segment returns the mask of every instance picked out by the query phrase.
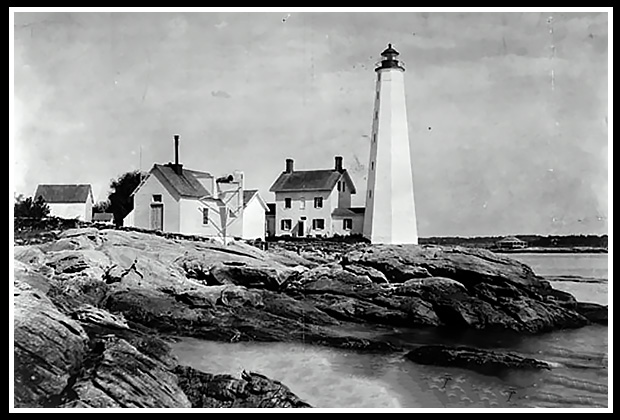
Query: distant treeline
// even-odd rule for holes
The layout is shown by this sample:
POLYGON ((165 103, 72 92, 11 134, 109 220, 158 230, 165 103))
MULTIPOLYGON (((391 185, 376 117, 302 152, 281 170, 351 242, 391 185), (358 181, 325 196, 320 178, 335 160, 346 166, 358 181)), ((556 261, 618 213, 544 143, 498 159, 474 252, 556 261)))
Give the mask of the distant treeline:
MULTIPOLYGON (((529 247, 557 248, 570 247, 583 247, 608 248, 608 235, 567 235, 559 236, 553 235, 549 236, 533 235, 515 235, 515 237, 526 242, 529 247)), ((502 236, 491 236, 489 237, 431 237, 418 239, 420 244, 451 245, 456 245, 486 248, 493 248, 497 242, 505 237, 502 236)))

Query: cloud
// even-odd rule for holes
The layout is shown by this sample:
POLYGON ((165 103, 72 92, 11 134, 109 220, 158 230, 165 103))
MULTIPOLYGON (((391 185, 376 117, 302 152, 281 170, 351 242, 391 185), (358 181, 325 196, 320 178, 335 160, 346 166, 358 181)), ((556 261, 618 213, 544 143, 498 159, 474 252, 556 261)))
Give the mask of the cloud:
POLYGON ((219 90, 215 91, 212 91, 211 94, 213 97, 220 98, 224 98, 226 99, 231 98, 231 95, 225 91, 219 90))

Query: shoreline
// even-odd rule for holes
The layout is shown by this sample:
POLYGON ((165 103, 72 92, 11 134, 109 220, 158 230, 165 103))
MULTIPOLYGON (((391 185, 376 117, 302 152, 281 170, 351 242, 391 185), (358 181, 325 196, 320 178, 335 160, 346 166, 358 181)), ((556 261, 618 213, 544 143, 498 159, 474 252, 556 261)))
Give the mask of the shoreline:
POLYGON ((586 248, 588 249, 580 248, 525 248, 521 249, 508 250, 488 249, 494 253, 503 254, 524 253, 559 254, 608 254, 608 249, 602 248, 586 248))

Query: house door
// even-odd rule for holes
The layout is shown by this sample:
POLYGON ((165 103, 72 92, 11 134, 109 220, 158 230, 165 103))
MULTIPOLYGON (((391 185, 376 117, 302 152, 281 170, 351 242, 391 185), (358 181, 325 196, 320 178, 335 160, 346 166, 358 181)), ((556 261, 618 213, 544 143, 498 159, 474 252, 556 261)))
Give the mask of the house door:
POLYGON ((303 237, 304 236, 305 228, 305 223, 303 220, 299 220, 298 225, 298 235, 299 237, 303 237))
POLYGON ((163 204, 151 204, 150 223, 150 229, 155 230, 163 230, 163 204))

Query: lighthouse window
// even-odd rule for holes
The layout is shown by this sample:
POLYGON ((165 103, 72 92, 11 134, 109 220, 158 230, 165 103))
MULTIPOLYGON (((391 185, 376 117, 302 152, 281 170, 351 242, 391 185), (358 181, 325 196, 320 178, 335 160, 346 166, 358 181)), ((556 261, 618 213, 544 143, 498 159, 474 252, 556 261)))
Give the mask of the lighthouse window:
POLYGON ((374 161, 372 161, 371 164, 371 170, 374 170, 374 161))
POLYGON ((370 189, 368 192, 368 197, 371 198, 372 198, 372 192, 370 189))
POLYGON ((373 133, 372 138, 373 143, 376 142, 376 133, 373 133))
POLYGON ((379 100, 380 94, 380 93, 378 90, 376 93, 376 99, 379 100))
POLYGON ((375 111, 375 119, 378 119, 378 111, 379 110, 375 111))

